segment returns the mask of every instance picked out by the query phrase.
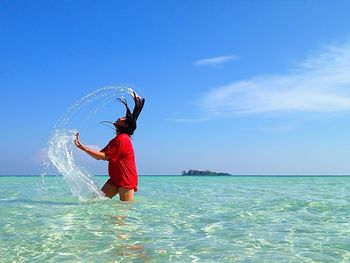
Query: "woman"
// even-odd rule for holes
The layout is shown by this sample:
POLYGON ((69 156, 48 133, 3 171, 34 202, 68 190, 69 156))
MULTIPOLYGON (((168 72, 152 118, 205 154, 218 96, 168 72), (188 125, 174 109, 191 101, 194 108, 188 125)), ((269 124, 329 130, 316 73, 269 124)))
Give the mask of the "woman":
POLYGON ((78 132, 76 135, 75 141, 76 146, 97 160, 108 160, 108 173, 110 178, 104 185, 101 190, 107 197, 112 198, 118 193, 121 201, 132 201, 134 198, 134 194, 137 190, 138 182, 138 178, 136 168, 134 152, 130 137, 136 129, 137 125, 136 124, 137 119, 143 108, 145 100, 133 92, 132 95, 135 105, 134 109, 132 113, 128 107, 126 99, 118 99, 126 108, 126 113, 125 117, 119 118, 113 124, 116 130, 116 137, 111 140, 101 151, 94 150, 80 143, 78 132))

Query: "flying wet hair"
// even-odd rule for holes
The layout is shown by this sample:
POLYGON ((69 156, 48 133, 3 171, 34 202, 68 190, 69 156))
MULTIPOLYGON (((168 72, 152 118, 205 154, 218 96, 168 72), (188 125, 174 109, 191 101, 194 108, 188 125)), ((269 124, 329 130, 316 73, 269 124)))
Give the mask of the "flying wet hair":
POLYGON ((127 100, 123 98, 118 98, 117 100, 123 104, 125 106, 126 110, 125 118, 126 118, 127 127, 122 126, 117 124, 117 121, 113 122, 107 121, 100 122, 103 123, 110 123, 114 125, 115 129, 116 129, 122 133, 125 133, 131 136, 133 134, 137 127, 137 120, 143 108, 145 101, 145 99, 139 96, 134 92, 133 92, 131 96, 133 97, 134 103, 135 105, 132 114, 128 106, 127 100))

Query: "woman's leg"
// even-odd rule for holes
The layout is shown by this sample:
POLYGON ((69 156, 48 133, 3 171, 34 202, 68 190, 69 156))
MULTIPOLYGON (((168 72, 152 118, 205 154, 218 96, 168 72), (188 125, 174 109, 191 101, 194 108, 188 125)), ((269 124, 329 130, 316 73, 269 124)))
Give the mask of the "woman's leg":
POLYGON ((132 189, 122 187, 118 187, 119 195, 120 200, 123 201, 133 201, 134 199, 134 190, 132 189))
POLYGON ((113 198, 117 193, 118 195, 118 188, 120 188, 112 184, 107 181, 101 189, 101 190, 105 195, 106 197, 113 198))

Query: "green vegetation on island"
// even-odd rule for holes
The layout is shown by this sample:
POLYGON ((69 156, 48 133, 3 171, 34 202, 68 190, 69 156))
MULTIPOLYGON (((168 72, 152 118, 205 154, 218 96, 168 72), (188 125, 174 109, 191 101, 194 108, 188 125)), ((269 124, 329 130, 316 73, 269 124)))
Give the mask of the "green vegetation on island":
POLYGON ((199 170, 190 170, 186 171, 182 171, 182 176, 231 176, 231 174, 227 173, 219 172, 215 172, 208 170, 203 170, 205 171, 199 170))

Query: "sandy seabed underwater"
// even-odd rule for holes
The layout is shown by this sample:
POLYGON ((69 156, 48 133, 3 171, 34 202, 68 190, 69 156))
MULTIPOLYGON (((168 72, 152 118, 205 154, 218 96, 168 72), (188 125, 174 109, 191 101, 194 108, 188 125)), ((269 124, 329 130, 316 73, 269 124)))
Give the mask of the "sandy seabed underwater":
MULTIPOLYGON (((93 199, 83 202, 71 195, 70 191, 62 177, 45 177, 43 191, 40 177, 0 177, 0 262, 198 262, 350 262, 350 177, 192 177, 170 176, 141 176, 135 203, 122 203, 116 198, 109 200, 93 199)), ((108 177, 95 177, 100 187, 108 177)))

